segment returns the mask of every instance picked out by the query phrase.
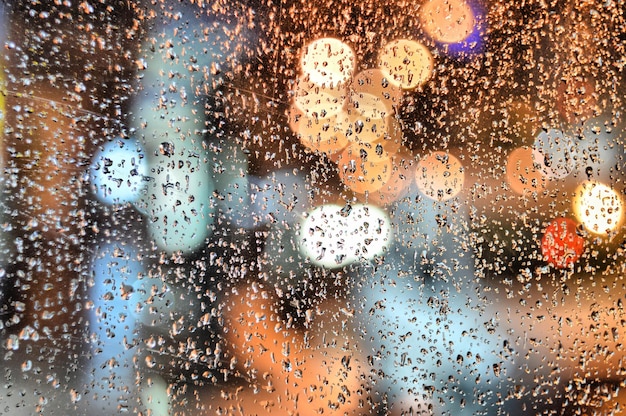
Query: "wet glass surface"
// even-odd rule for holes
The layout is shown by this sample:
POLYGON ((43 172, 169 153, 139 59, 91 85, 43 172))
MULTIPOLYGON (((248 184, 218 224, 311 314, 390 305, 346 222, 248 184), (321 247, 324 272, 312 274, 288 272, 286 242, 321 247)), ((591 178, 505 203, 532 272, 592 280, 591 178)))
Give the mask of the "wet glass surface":
POLYGON ((283 415, 619 415, 624 413, 624 283, 626 231, 624 223, 625 6, 619 2, 423 0, 417 2, 279 1, 57 1, 0 3, 0 129, 1 133, 0 345, 4 366, 0 388, 0 414, 283 415))

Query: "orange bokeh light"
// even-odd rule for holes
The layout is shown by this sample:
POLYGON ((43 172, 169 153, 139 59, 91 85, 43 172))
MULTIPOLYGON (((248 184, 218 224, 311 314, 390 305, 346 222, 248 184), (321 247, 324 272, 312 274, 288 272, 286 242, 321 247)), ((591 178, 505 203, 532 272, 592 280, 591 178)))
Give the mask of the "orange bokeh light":
POLYGON ((380 205, 388 205, 399 199, 405 195, 415 175, 416 164, 413 156, 408 149, 401 147, 389 158, 392 165, 390 178, 385 182, 381 188, 373 192, 368 195, 368 201, 380 205))
POLYGON ((470 6, 463 0, 429 0, 422 6, 420 16, 422 26, 425 32, 436 41, 444 43, 458 43, 463 41, 474 31, 475 19, 474 14, 470 6))
POLYGON ((447 200, 456 196, 463 188, 465 175, 463 166, 459 160, 454 156, 446 152, 438 151, 430 154, 421 159, 418 163, 415 175, 417 185, 421 192, 430 198, 439 201, 447 200))
POLYGON ((302 77, 296 81, 295 90, 295 95, 293 101, 296 107, 309 117, 327 117, 339 113, 345 105, 347 94, 346 89, 341 87, 332 87, 320 86, 302 77))
POLYGON ((506 168, 506 174, 507 182, 514 191, 519 194, 523 194, 544 189, 546 185, 545 179, 541 171, 535 165, 532 148, 524 146, 516 149, 511 152, 508 158, 506 168))
POLYGON ((324 86, 332 88, 347 84, 352 77, 356 61, 354 52, 350 46, 338 39, 329 37, 316 39, 304 47, 300 60, 300 64, 303 74, 312 82, 320 86, 324 86))
POLYGON ((381 114, 376 114, 372 112, 368 111, 364 113, 360 110, 366 110, 365 108, 355 109, 357 108, 352 108, 342 112, 337 115, 337 128, 345 134, 348 140, 354 143, 371 143, 385 137, 391 117, 385 117, 381 114))
POLYGON ((351 102, 359 102, 368 100, 372 101, 371 106, 378 109, 379 112, 384 112, 388 115, 394 114, 397 107, 401 104, 402 96, 402 89, 398 86, 391 82, 384 72, 379 69, 367 69, 357 74, 350 85, 351 102))
POLYGON ((389 157, 376 162, 372 162, 362 156, 358 147, 348 147, 342 152, 340 157, 337 162, 338 166, 339 176, 344 184, 354 192, 362 194, 375 191, 381 188, 391 178, 392 166, 389 157))
POLYGON ((340 115, 334 115, 327 117, 307 117, 301 110, 292 105, 288 115, 290 128, 298 137, 301 143, 310 150, 328 154, 333 154, 339 152, 348 145, 349 141, 342 129, 342 124, 338 122, 340 115))

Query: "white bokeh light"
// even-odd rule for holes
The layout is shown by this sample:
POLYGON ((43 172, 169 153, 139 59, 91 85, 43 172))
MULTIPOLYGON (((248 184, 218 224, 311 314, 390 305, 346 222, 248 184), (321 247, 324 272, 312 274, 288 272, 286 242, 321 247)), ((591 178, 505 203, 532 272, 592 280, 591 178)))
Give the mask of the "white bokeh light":
POLYGON ((606 185, 599 182, 591 181, 585 181, 576 188, 573 204, 574 212, 579 221, 583 224, 585 228, 593 233, 601 235, 605 235, 617 229, 622 222, 623 204, 622 200, 617 191, 606 185))
POLYGON ((346 84, 352 77, 356 61, 354 52, 350 46, 338 39, 329 37, 327 38, 320 38, 310 43, 304 48, 300 59, 300 63, 303 74, 310 81, 320 86, 324 86, 328 88, 335 88, 346 84))
POLYGON ((304 256, 309 258, 313 264, 328 268, 335 268, 344 266, 361 259, 369 260, 384 253, 391 242, 391 225, 388 215, 381 209, 373 205, 357 204, 353 206, 347 205, 343 207, 335 204, 326 204, 318 207, 309 212, 300 224, 299 243, 300 249, 304 256))

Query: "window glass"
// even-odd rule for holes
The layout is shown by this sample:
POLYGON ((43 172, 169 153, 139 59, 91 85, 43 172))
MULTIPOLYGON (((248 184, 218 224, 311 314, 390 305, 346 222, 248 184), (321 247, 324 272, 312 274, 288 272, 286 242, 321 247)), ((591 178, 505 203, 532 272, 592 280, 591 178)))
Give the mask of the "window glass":
POLYGON ((376 2, 261 0, 214 1, 57 1, 0 3, 0 207, 0 348, 4 364, 0 386, 0 414, 283 415, 619 415, 626 406, 623 384, 625 201, 624 95, 625 9, 621 2, 442 0, 376 2))

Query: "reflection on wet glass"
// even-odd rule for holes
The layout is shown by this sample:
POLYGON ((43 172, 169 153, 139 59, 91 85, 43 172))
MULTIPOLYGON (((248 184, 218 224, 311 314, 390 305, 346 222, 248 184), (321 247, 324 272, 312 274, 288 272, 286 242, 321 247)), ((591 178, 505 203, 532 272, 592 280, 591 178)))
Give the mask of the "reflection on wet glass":
POLYGON ((622 414, 623 398, 624 150, 623 6, 617 4, 426 0, 413 3, 253 2, 65 2, 0 5, 0 122, 3 174, 0 249, 0 340, 5 366, 0 394, 1 414, 278 414, 283 415, 622 414))

